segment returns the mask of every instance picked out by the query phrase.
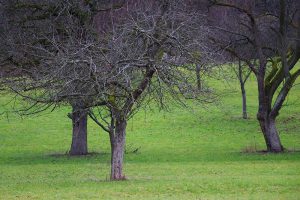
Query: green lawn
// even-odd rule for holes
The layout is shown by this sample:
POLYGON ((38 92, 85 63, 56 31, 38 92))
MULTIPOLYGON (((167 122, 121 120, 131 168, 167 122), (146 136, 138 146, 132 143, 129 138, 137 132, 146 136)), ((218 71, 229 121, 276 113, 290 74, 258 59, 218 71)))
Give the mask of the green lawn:
MULTIPOLYGON (((71 122, 66 116, 70 109, 65 107, 51 113, 47 112, 38 117, 32 116, 22 119, 15 115, 10 115, 8 119, 3 116, 0 121, 0 199, 152 199, 300 199, 300 152, 293 152, 281 154, 243 153, 247 150, 262 150, 265 146, 255 116, 257 108, 257 95, 255 82, 253 78, 247 83, 248 106, 250 119, 246 120, 241 119, 241 99, 237 84, 216 83, 219 90, 227 89, 221 101, 204 107, 193 105, 193 111, 175 107, 169 112, 147 111, 142 110, 128 123, 127 142, 124 171, 129 180, 118 182, 109 182, 110 161, 108 135, 89 120, 89 151, 95 153, 86 157, 69 157, 63 154, 68 151, 71 139, 71 122), (140 148, 137 153, 131 153, 135 148, 140 148)), ((300 85, 296 85, 292 90, 286 105, 281 112, 278 121, 278 128, 281 134, 283 145, 290 150, 300 150, 300 85)), ((1 96, 0 101, 1 106, 7 100, 8 96, 1 96)))

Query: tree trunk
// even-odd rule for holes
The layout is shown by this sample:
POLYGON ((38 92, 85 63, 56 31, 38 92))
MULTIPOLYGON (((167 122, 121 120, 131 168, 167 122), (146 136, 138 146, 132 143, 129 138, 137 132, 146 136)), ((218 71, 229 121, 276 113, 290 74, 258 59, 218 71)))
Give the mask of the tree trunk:
POLYGON ((259 120, 260 125, 263 133, 267 148, 267 151, 270 152, 274 152, 276 153, 285 151, 281 143, 279 135, 276 126, 275 121, 276 120, 269 117, 268 118, 259 120))
MULTIPOLYGON (((282 146, 278 132, 276 126, 276 117, 279 113, 275 114, 277 115, 271 114, 272 108, 271 108, 273 96, 272 96, 266 92, 265 85, 264 73, 262 74, 258 74, 257 77, 257 82, 259 98, 259 106, 257 116, 258 121, 259 121, 262 132, 263 133, 268 152, 283 152, 284 150, 283 146, 282 146)), ((259 63, 262 65, 267 65, 264 63, 259 63)))
POLYGON ((237 75, 240 83, 242 98, 242 105, 243 119, 247 119, 248 118, 247 113, 246 96, 245 83, 250 75, 250 73, 248 73, 248 76, 247 74, 244 81, 243 76, 243 72, 241 60, 239 60, 238 68, 238 72, 237 75))
POLYGON ((69 154, 72 155, 86 155, 88 154, 87 141, 87 115, 86 111, 80 110, 73 106, 73 112, 71 116, 72 120, 73 129, 72 136, 72 141, 71 148, 69 154))
POLYGON ((245 86, 244 83, 241 83, 241 87, 242 99, 242 107, 243 115, 243 119, 247 119, 248 118, 247 111, 246 96, 245 86))
POLYGON ((124 180, 125 178, 125 176, 123 174, 123 165, 124 149, 125 145, 126 129, 127 124, 126 120, 117 120, 116 122, 115 133, 113 138, 113 140, 111 136, 111 145, 112 149, 111 150, 111 180, 124 180))
POLYGON ((201 81, 201 77, 200 73, 201 69, 201 65, 197 64, 196 67, 196 71, 197 85, 198 90, 201 90, 202 88, 201 81))

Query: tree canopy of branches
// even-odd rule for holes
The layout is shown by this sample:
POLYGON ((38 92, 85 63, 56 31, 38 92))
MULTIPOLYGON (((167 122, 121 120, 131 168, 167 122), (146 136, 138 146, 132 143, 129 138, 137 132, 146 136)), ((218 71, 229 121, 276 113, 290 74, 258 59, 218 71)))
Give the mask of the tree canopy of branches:
POLYGON ((139 1, 133 0, 115 2, 104 8, 98 5, 91 5, 89 1, 43 1, 32 1, 32 5, 26 1, 8 2, 8 6, 22 7, 22 18, 16 11, 7 15, 6 32, 5 39, 9 61, 11 65, 22 69, 22 75, 5 81, 9 89, 31 103, 30 109, 45 109, 66 103, 79 102, 83 103, 90 116, 109 134, 111 146, 111 180, 121 180, 125 178, 123 171, 123 160, 127 121, 138 109, 145 100, 155 100, 162 108, 167 103, 166 99, 172 99, 179 103, 184 103, 182 98, 195 98, 201 100, 204 95, 197 89, 193 75, 197 59, 195 52, 200 51, 203 58, 208 54, 206 44, 208 30, 203 24, 204 17, 194 7, 194 1, 150 0, 139 1), (19 26, 9 22, 10 20, 18 22, 19 26), (21 21, 25 18, 31 20, 21 21))
POLYGON ((295 81, 300 76, 300 69, 295 68, 300 56, 300 20, 299 1, 294 0, 284 1, 286 0, 262 1, 219 1, 212 1, 214 9, 219 9, 225 11, 229 11, 225 22, 216 26, 217 37, 211 37, 212 41, 222 49, 226 51, 228 56, 238 59, 245 63, 256 77, 258 85, 258 98, 259 106, 257 116, 260 126, 266 142, 267 150, 271 152, 281 152, 284 150, 276 127, 275 121, 286 98, 295 81))
MULTIPOLYGON (((81 42, 85 39, 85 32, 89 31, 95 15, 99 12, 118 8, 119 5, 117 1, 112 2, 108 1, 95 2, 73 1, 2 1, 1 8, 1 27, 3 27, 1 34, 1 67, 7 70, 1 70, 1 72, 9 76, 11 82, 22 79, 26 74, 26 79, 29 76, 36 81, 48 72, 41 69, 40 64, 51 66, 53 64, 49 60, 45 63, 45 56, 52 56, 58 52, 58 45, 64 45, 59 47, 65 48, 69 51, 74 51, 81 48, 85 45, 81 42), (23 48, 17 52, 16 48, 23 48)), ((57 105, 61 103, 68 103, 73 107, 72 112, 68 115, 72 120, 73 127, 72 142, 70 151, 70 155, 84 155, 88 153, 87 146, 87 113, 86 108, 90 107, 91 100, 87 97, 77 98, 66 98, 61 90, 59 95, 50 97, 51 93, 59 92, 59 82, 55 86, 54 81, 59 81, 59 76, 55 75, 57 79, 48 83, 48 87, 45 84, 49 78, 43 77, 44 81, 41 85, 27 85, 26 90, 31 91, 47 88, 53 91, 48 93, 40 93, 37 98, 37 94, 33 95, 25 95, 32 97, 29 107, 23 109, 24 113, 36 113, 57 105)), ((83 89, 84 91, 84 86, 76 86, 83 89)), ((70 88, 64 88, 66 92, 70 88)), ((52 68, 47 69, 52 71, 52 68)), ((58 75, 63 76, 63 74, 58 75)))
MULTIPOLYGON (((7 70, 10 77, 14 77, 26 74, 28 76, 34 77, 38 75, 37 71, 42 69, 35 68, 46 59, 42 56, 54 56, 49 54, 56 51, 57 45, 70 45, 63 47, 75 50, 83 47, 82 41, 86 39, 84 32, 93 31, 97 30, 90 30, 94 23, 95 15, 98 13, 120 8, 125 3, 120 1, 63 1, 3 1, 2 6, 2 25, 7 31, 1 34, 3 44, 1 46, 3 51, 1 63, 7 70), (48 52, 48 54, 39 52, 42 48, 48 52), (14 48, 24 48, 17 53, 14 48), (40 50, 32 48, 36 48, 39 45, 40 50), (53 35, 57 38, 54 41, 53 35), (75 41, 77 44, 70 44, 75 41)), ((64 96, 63 91, 55 97, 50 97, 51 93, 56 93, 53 91, 49 93, 40 94, 39 97, 31 95, 25 95, 33 97, 28 107, 22 109, 23 113, 33 114, 61 104, 67 103, 72 106, 72 112, 68 115, 72 120, 73 127, 72 142, 70 150, 70 155, 84 155, 88 153, 87 148, 87 118, 88 108, 92 106, 92 101, 89 96, 72 98, 64 96)), ((34 92, 35 87, 46 88, 45 86, 36 86, 25 89, 34 92)), ((54 90, 60 89, 59 82, 56 86, 51 81, 54 90)), ((84 91, 84 86, 78 85, 76 89, 82 88, 84 91)), ((13 83, 16 79, 9 79, 13 83)), ((48 72, 40 72, 44 75, 48 72)), ((70 88, 65 88, 66 92, 70 88)), ((24 96, 26 100, 31 100, 24 96)), ((50 61, 46 64, 51 65, 50 61)), ((58 75, 63 77, 63 74, 58 75)))

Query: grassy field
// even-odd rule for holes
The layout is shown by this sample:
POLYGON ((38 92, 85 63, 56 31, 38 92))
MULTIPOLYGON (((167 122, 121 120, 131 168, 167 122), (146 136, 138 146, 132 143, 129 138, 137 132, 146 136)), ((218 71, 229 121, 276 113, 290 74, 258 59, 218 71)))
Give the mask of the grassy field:
MULTIPOLYGON (((109 182, 109 148, 108 135, 90 121, 88 133, 89 151, 95 153, 85 157, 69 157, 63 154, 69 150, 71 138, 71 122, 66 116, 70 109, 65 107, 51 113, 47 112, 38 117, 32 116, 23 119, 11 114, 8 119, 3 116, 0 121, 0 199, 6 200, 11 199, 290 199, 300 199, 300 152, 293 152, 281 154, 244 153, 248 151, 261 150, 266 148, 255 117, 257 106, 256 85, 253 78, 247 84, 248 105, 250 120, 241 120, 241 99, 237 84, 229 85, 225 83, 215 84, 220 90, 227 89, 221 101, 204 107, 194 105, 192 110, 185 110, 181 108, 174 107, 171 112, 147 111, 142 111, 128 123, 127 140, 125 160, 125 173, 129 180, 120 182, 109 182), (139 147, 137 154, 131 152, 139 147)), ((278 126, 284 146, 291 150, 300 150, 300 86, 296 85, 292 90, 286 105, 281 112, 278 121, 278 126)), ((0 99, 1 105, 9 98, 3 95, 0 99)))

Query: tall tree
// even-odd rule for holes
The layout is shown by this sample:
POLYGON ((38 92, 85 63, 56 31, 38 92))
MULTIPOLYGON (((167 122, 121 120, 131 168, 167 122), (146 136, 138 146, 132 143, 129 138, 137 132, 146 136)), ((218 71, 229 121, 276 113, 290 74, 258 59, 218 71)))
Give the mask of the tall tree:
MULTIPOLYGON (((36 21, 30 21, 32 28, 20 31, 18 26, 10 30, 11 35, 19 35, 8 40, 13 49, 13 59, 17 60, 19 55, 26 55, 24 60, 30 62, 30 68, 25 69, 29 72, 23 76, 7 82, 9 88, 35 105, 40 104, 49 106, 57 104, 82 101, 87 103, 85 107, 89 111, 89 115, 109 134, 111 146, 111 180, 121 180, 125 178, 123 171, 123 161, 127 122, 130 117, 135 113, 145 100, 154 99, 163 107, 171 97, 177 102, 183 104, 183 98, 196 98, 201 100, 202 92, 195 88, 194 65, 198 60, 193 56, 196 51, 201 51, 202 58, 206 56, 207 49, 205 46, 207 29, 203 24, 203 15, 195 10, 193 1, 151 0, 129 0, 118 4, 111 4, 110 8, 97 13, 90 23, 82 23, 80 19, 74 17, 74 13, 81 16, 77 8, 86 8, 85 4, 80 4, 74 8, 72 3, 61 2, 62 6, 54 6, 54 14, 49 16, 40 24, 36 21), (28 36, 34 34, 35 40, 28 36), (37 62, 33 62, 35 57, 39 58, 37 62), (48 44, 42 46, 41 42, 48 44), (36 42, 37 37, 40 42, 36 42)), ((26 66, 24 62, 22 69, 26 66)))
POLYGON ((216 27, 220 34, 218 34, 219 38, 215 37, 211 39, 231 55, 246 63, 256 77, 258 86, 258 101, 259 105, 257 115, 258 120, 269 152, 281 152, 284 150, 276 127, 276 118, 287 96, 295 81, 300 76, 300 70, 296 65, 300 56, 300 33, 299 22, 300 18, 299 7, 299 1, 287 1, 283 0, 269 1, 244 1, 242 2, 233 0, 231 1, 213 1, 214 5, 221 9, 227 9, 231 11, 235 17, 228 17, 227 22, 222 26, 216 27))
POLYGON ((179 102, 183 104, 181 96, 189 98, 196 98, 199 92, 193 85, 194 81, 190 75, 194 70, 193 68, 195 60, 193 53, 201 49, 205 57, 205 46, 203 45, 206 38, 207 29, 201 25, 203 21, 203 17, 197 11, 192 9, 193 5, 184 1, 175 2, 173 1, 152 1, 128 1, 127 6, 119 10, 111 10, 109 16, 112 17, 108 20, 99 22, 102 26, 107 28, 102 28, 104 41, 100 44, 108 44, 102 49, 106 49, 103 66, 107 66, 110 72, 109 79, 112 85, 107 84, 105 88, 107 92, 105 107, 90 115, 96 122, 96 116, 98 112, 99 117, 98 123, 102 128, 108 132, 111 144, 111 180, 117 180, 124 179, 123 168, 123 160, 127 121, 138 109, 146 99, 150 96, 157 98, 157 102, 162 106, 166 103, 165 98, 172 97, 179 102))

